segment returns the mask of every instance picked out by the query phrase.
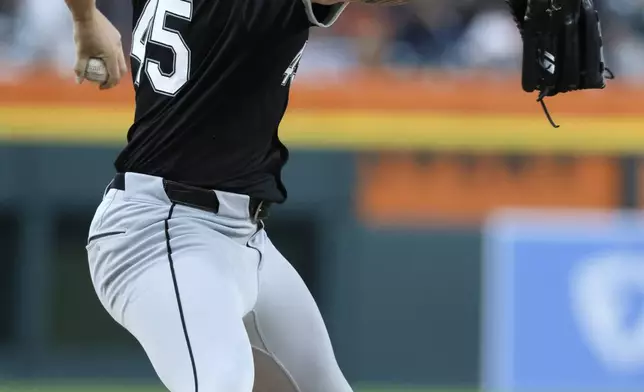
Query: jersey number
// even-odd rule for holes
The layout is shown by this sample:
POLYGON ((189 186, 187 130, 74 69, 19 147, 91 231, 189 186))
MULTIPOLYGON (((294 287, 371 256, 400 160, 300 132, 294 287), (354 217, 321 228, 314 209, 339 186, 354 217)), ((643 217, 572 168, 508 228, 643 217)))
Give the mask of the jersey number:
POLYGON ((179 32, 166 26, 167 18, 173 17, 188 21, 192 20, 192 0, 148 0, 145 5, 133 31, 131 56, 139 62, 139 66, 136 72, 134 83, 138 86, 143 72, 147 75, 148 80, 155 91, 162 94, 172 96, 176 94, 188 81, 190 72, 191 53, 183 38, 179 32), (163 73, 159 61, 149 57, 147 50, 150 43, 162 46, 171 50, 173 54, 173 64, 171 73, 163 73))

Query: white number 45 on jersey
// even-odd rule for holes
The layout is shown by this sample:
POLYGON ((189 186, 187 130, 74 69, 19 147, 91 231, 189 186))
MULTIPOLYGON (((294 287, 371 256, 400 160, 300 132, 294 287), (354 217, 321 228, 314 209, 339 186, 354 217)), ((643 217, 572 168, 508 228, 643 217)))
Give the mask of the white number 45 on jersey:
POLYGON ((145 5, 133 31, 131 56, 139 62, 134 82, 138 86, 144 71, 151 85, 156 92, 166 95, 173 96, 185 85, 189 78, 191 57, 190 50, 179 32, 166 26, 166 18, 171 17, 191 21, 193 12, 192 0, 148 0, 145 5), (160 61, 149 57, 147 49, 149 43, 159 45, 170 49, 173 54, 173 66, 171 73, 164 73, 161 68, 160 61))

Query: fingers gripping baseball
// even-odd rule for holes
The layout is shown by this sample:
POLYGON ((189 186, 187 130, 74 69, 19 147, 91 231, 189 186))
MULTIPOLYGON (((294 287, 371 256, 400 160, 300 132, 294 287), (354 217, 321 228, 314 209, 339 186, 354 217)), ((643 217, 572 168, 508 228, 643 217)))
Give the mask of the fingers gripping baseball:
POLYGON ((103 59, 97 58, 91 58, 85 62, 83 75, 82 78, 87 80, 93 82, 97 83, 101 85, 106 84, 109 78, 109 73, 107 69, 106 65, 103 59))
POLYGON ((77 82, 81 83, 86 80, 99 84, 101 89, 106 89, 116 86, 127 71, 119 32, 100 11, 95 10, 92 18, 81 21, 76 21, 74 27, 74 35, 77 51, 77 56, 74 70, 77 82))
POLYGON ((76 77, 76 82, 80 84, 81 83, 85 80, 86 72, 86 70, 88 66, 89 58, 81 57, 77 54, 76 64, 75 62, 74 70, 76 77))

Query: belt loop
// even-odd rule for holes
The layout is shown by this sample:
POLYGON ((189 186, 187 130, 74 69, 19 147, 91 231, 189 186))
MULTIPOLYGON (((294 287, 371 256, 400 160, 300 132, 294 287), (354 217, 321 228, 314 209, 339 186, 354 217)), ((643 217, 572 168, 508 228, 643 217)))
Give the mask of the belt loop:
POLYGON ((259 220, 259 216, 262 210, 263 204, 264 204, 264 200, 260 200, 256 207, 254 212, 253 221, 257 221, 259 220))
POLYGON ((114 179, 112 179, 105 188, 104 190, 103 197, 104 198, 112 187, 113 183, 114 183, 114 179))

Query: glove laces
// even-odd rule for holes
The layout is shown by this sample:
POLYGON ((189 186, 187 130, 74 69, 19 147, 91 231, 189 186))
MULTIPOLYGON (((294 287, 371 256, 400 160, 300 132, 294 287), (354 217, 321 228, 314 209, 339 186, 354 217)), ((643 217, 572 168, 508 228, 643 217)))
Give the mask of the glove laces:
POLYGON ((539 102, 548 120, 554 129, 555 128, 559 128, 560 126, 554 122, 554 121, 549 111, 545 102, 545 97, 549 95, 551 89, 552 88, 548 87, 541 91, 540 92, 537 101, 538 102, 539 102))
MULTIPOLYGON (((553 89, 551 87, 547 87, 540 92, 537 100, 540 104, 543 110, 546 117, 554 129, 561 127, 555 123, 549 111, 545 102, 545 98, 550 95, 550 94, 553 89)), ((604 75, 606 79, 611 80, 615 79, 614 73, 610 69, 606 67, 604 73, 606 74, 604 75)))

